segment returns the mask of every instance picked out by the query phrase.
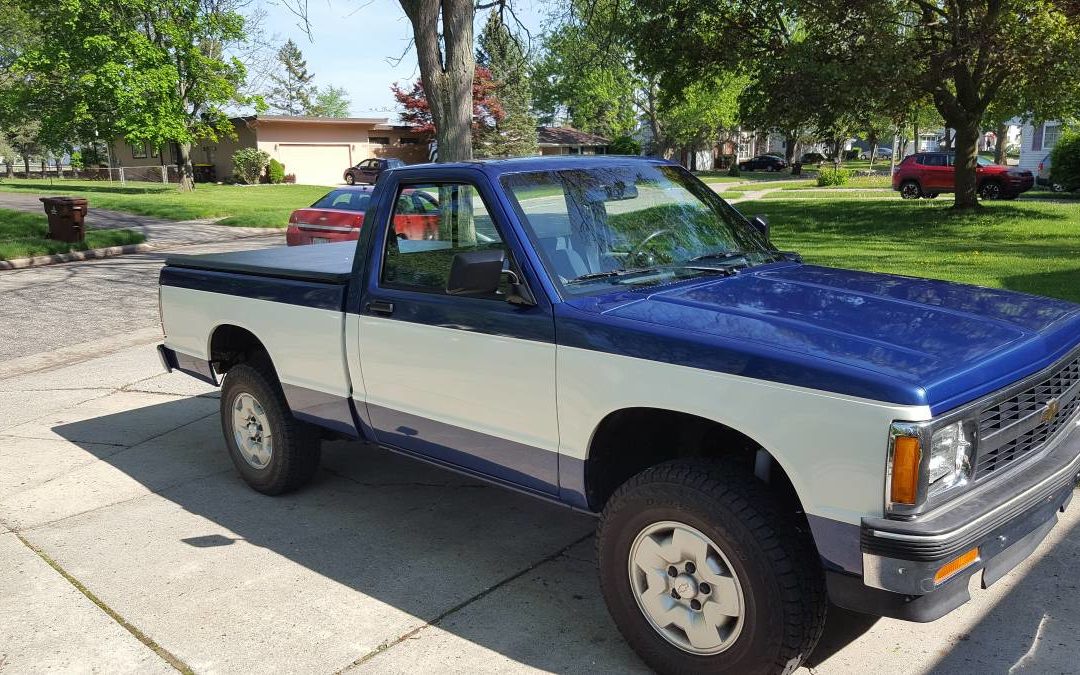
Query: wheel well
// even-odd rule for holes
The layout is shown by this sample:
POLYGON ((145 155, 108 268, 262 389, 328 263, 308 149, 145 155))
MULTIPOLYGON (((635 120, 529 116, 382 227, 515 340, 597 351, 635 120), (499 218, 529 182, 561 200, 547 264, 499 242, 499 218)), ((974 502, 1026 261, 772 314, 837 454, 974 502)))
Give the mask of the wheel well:
POLYGON ((670 460, 694 457, 714 457, 729 460, 751 480, 762 480, 791 511, 801 513, 802 508, 792 483, 778 462, 752 438, 726 425, 692 414, 656 408, 631 408, 613 412, 604 418, 594 433, 585 467, 586 495, 590 509, 599 512, 616 489, 631 477, 650 467, 670 460))
POLYGON ((234 325, 226 324, 217 327, 213 332, 210 343, 210 360, 219 374, 224 374, 234 365, 249 360, 256 354, 267 354, 267 350, 254 334, 243 328, 234 325))

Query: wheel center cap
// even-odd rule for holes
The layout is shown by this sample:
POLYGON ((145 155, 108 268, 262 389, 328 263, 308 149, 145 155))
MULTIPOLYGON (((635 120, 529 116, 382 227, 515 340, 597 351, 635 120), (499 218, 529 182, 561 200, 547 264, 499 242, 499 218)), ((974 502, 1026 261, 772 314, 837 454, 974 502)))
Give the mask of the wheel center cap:
POLYGON ((679 594, 680 598, 689 600, 695 598, 698 593, 698 586, 696 580, 691 576, 684 573, 675 578, 673 582, 673 589, 679 594))

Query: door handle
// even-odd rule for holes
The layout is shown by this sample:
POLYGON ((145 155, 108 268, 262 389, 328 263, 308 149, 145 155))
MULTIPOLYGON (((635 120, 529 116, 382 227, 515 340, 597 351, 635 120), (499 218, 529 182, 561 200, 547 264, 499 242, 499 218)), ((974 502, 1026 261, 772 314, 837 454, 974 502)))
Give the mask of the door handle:
POLYGON ((394 310, 394 306, 393 303, 382 301, 374 301, 367 303, 366 308, 369 313, 388 316, 392 314, 394 310))

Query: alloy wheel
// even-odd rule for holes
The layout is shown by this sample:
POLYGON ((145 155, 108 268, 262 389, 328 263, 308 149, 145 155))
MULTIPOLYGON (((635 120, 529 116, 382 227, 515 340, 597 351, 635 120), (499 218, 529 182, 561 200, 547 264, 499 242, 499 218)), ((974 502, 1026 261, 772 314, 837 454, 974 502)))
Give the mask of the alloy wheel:
POLYGON ((247 392, 239 392, 231 405, 233 437, 242 457, 252 467, 260 470, 268 467, 273 455, 273 440, 272 431, 266 411, 256 398, 247 392))

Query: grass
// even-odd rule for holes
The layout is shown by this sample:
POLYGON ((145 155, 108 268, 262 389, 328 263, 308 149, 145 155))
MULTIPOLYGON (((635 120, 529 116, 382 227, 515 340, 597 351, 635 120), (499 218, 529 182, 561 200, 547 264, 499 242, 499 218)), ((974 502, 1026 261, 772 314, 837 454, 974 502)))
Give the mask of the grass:
POLYGON ((737 208, 745 214, 764 214, 770 219, 773 240, 780 249, 800 251, 808 262, 832 266, 950 280, 984 286, 999 287, 1080 302, 1080 204, 1057 204, 1033 202, 990 202, 976 214, 953 213, 950 200, 864 200, 844 195, 842 199, 760 200, 740 203, 737 208))
POLYGON ((57 194, 85 197, 90 200, 90 208, 121 211, 170 220, 217 219, 220 225, 255 227, 285 227, 291 211, 311 204, 328 191, 329 187, 301 185, 267 185, 247 186, 199 184, 194 192, 180 193, 175 186, 156 183, 129 183, 123 188, 117 183, 97 181, 15 179, 0 182, 0 191, 38 195, 57 194))
POLYGON ((125 229, 99 230, 87 230, 85 243, 79 244, 71 244, 53 241, 45 238, 47 230, 47 221, 46 216, 7 209, 0 209, 0 261, 10 259, 69 252, 75 250, 80 250, 140 243, 144 241, 144 236, 140 233, 125 229))

